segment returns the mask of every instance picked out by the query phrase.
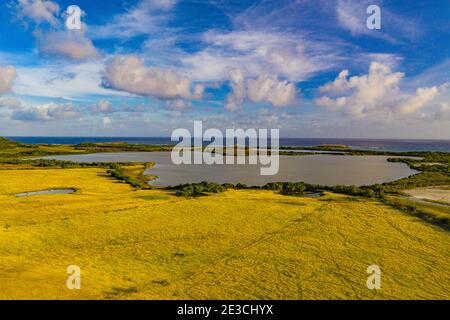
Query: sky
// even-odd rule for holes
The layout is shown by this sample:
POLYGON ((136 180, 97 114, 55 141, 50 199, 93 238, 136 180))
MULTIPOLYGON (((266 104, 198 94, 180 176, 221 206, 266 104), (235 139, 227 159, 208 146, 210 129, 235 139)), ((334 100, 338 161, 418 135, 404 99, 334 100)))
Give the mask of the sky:
POLYGON ((450 139, 450 4, 448 0, 409 1, 405 0, 163 0, 97 1, 85 0, 8 0, 0 2, 0 136, 169 136, 177 127, 193 130, 193 121, 203 121, 204 128, 280 129, 281 137, 316 138, 367 138, 450 139), (72 30, 66 27, 66 20, 74 17, 66 11, 71 4, 81 8, 81 28, 72 30), (380 7, 380 29, 369 29, 366 22, 374 17, 366 11, 371 4, 380 7))

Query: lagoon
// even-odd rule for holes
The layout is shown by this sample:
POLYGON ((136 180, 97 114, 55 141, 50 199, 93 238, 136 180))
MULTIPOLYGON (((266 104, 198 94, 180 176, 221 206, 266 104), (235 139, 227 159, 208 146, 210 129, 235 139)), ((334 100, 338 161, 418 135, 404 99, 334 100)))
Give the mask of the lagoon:
POLYGON ((260 176, 260 165, 174 165, 171 160, 170 152, 127 152, 123 153, 101 153, 81 155, 53 156, 44 158, 80 162, 155 162, 156 166, 147 170, 146 174, 158 176, 158 179, 151 182, 152 185, 164 187, 187 183, 191 183, 205 181, 223 183, 243 183, 249 186, 261 186, 269 182, 296 182, 301 181, 312 184, 331 185, 367 185, 392 181, 409 176, 418 172, 411 169, 404 163, 394 163, 386 161, 393 156, 355 156, 322 154, 316 155, 288 156, 280 156, 279 172, 273 176, 260 176))

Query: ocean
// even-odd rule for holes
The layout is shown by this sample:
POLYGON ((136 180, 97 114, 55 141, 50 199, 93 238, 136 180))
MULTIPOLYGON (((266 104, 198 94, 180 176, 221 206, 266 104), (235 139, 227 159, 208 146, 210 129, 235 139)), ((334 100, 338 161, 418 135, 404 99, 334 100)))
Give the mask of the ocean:
MULTIPOLYGON (((435 151, 450 152, 450 140, 419 140, 385 139, 350 139, 328 138, 280 138, 280 146, 304 146, 308 147, 326 144, 337 144, 346 145, 352 148, 357 149, 400 152, 409 151, 435 151)), ((5 137, 11 140, 23 143, 34 144, 76 144, 90 142, 126 142, 132 144, 176 144, 167 137, 18 137, 5 137)))

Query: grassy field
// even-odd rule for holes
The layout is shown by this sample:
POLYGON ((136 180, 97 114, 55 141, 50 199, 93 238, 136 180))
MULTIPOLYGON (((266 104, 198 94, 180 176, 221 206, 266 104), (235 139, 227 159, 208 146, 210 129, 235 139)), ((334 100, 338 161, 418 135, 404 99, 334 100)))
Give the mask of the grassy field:
POLYGON ((385 196, 384 201, 403 211, 416 216, 420 217, 426 221, 433 223, 441 224, 443 228, 450 230, 450 206, 447 204, 422 200, 417 198, 412 198, 393 196, 385 196))
POLYGON ((0 298, 87 299, 393 299, 450 299, 450 285, 449 232, 374 200, 331 194, 316 199, 280 195, 270 191, 248 190, 233 190, 205 197, 186 199, 162 190, 136 190, 109 177, 104 168, 85 169, 2 170, 0 182, 0 298), (382 272, 382 289, 370 290, 366 288, 367 265, 378 264, 382 272), (82 274, 81 290, 66 289, 66 268, 70 265, 80 265, 82 274), (53 188, 75 188, 77 192, 70 195, 47 195, 19 198, 13 194, 53 188))

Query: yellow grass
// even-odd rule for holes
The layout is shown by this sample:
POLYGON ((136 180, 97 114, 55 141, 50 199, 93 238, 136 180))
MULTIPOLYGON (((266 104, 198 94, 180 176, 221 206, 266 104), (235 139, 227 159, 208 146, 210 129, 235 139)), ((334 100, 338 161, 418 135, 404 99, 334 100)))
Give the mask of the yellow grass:
POLYGON ((376 202, 329 194, 319 199, 281 196, 268 191, 230 191, 212 196, 193 199, 179 198, 159 189, 134 191, 131 187, 108 178, 103 169, 5 170, 0 172, 0 298, 89 299, 339 299, 403 299, 450 298, 449 232, 376 202), (51 188, 77 188, 77 192, 70 195, 50 195, 16 198, 15 193, 51 188), (378 264, 382 271, 382 290, 370 290, 366 288, 367 265, 378 264), (82 270, 81 290, 66 289, 66 267, 77 264, 82 270))

